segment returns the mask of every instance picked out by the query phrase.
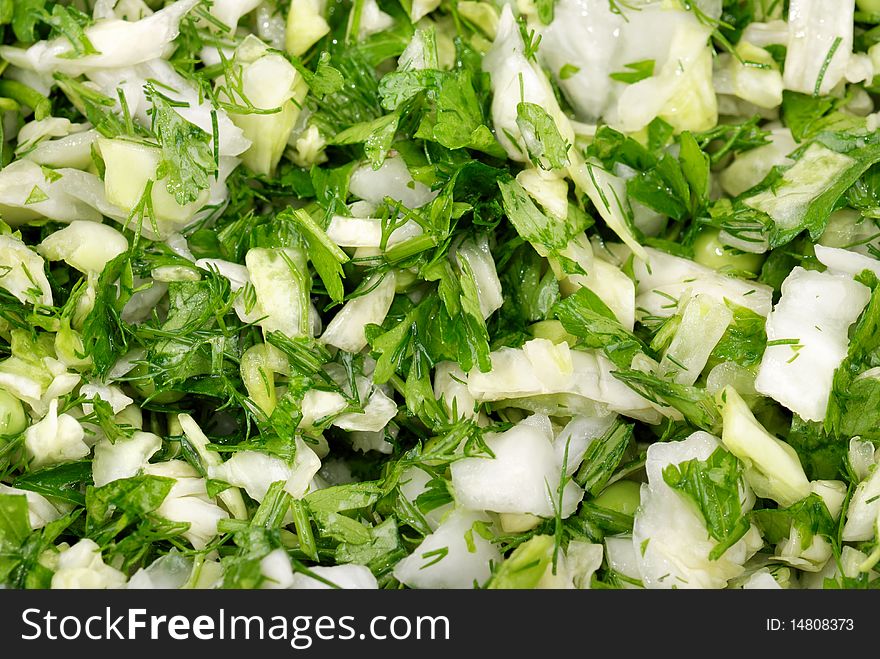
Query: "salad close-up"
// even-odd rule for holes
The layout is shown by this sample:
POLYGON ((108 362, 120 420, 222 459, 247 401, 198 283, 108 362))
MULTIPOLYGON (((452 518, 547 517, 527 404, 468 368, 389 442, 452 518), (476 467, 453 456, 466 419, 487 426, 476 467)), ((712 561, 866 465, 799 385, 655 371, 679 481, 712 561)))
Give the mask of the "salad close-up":
POLYGON ((0 0, 0 589, 318 589, 870 589, 880 580, 880 0, 0 0))

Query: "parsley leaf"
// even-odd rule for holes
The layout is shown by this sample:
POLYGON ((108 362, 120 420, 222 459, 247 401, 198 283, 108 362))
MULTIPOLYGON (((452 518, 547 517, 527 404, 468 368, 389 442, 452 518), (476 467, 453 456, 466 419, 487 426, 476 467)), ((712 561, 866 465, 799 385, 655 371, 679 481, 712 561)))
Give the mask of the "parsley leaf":
POLYGON ((165 184, 168 191, 181 206, 197 201, 201 193, 210 187, 212 177, 218 172, 210 135, 181 117, 174 109, 175 103, 159 92, 155 84, 147 83, 145 93, 152 104, 151 115, 151 130, 155 135, 161 150, 161 158, 156 173, 157 180, 167 179, 165 184))

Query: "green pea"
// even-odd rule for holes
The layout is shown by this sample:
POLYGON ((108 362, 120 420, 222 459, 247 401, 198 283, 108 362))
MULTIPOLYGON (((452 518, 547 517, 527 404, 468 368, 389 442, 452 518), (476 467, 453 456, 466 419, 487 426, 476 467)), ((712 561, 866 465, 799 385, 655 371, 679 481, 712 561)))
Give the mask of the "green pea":
POLYGON ((577 337, 568 333, 564 328, 561 322, 557 320, 546 320, 537 322, 529 326, 528 330, 531 335, 536 338, 541 338, 549 340, 555 344, 559 344, 566 341, 572 347, 577 341, 577 337))
POLYGON ((6 391, 0 390, 0 436, 8 436, 17 435, 25 430, 27 426, 27 416, 21 403, 18 399, 6 391))
MULTIPOLYGON (((155 394, 156 388, 152 378, 146 377, 148 373, 148 367, 144 364, 138 364, 129 374, 133 379, 129 383, 136 393, 145 399, 155 394)), ((166 391, 152 397, 150 401, 159 404, 168 404, 176 402, 184 397, 186 393, 175 391, 166 391)))
POLYGON ((880 0, 856 0, 856 4, 859 10, 869 13, 880 13, 880 0))
POLYGON ((598 506, 624 514, 631 515, 635 514, 640 502, 640 484, 636 482, 628 480, 621 480, 607 487, 594 499, 593 503, 598 506))
POLYGON ((758 274, 764 259, 764 255, 745 252, 723 244, 719 239, 719 230, 708 228, 701 231, 694 244, 694 261, 722 272, 731 271, 748 272, 758 274))

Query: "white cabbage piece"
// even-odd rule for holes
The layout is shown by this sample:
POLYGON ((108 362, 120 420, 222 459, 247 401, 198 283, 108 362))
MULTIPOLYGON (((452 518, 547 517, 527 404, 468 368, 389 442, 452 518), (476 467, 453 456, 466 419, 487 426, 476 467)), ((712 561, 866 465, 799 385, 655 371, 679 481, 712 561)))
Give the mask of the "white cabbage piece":
POLYGON ((494 4, 486 1, 474 0, 462 0, 457 7, 460 14, 475 25, 489 39, 494 40, 497 30, 499 19, 499 13, 494 4))
MULTIPOLYGON (((793 522, 790 527, 788 538, 777 544, 775 555, 778 559, 794 567, 807 572, 820 572, 833 555, 833 550, 831 544, 824 536, 814 535, 810 538, 802 537, 800 528, 793 522)), ((847 485, 840 481, 818 480, 811 483, 811 488, 813 492, 822 498, 831 516, 835 521, 839 516, 845 499, 847 495, 847 485)))
POLYGON ((834 274, 843 274, 854 276, 865 270, 871 271, 880 278, 880 260, 871 257, 854 251, 817 244, 815 250, 817 260, 828 268, 828 271, 834 274))
POLYGON ((153 433, 136 431, 129 437, 119 437, 113 442, 106 438, 101 439, 94 447, 94 456, 92 469, 95 487, 100 487, 116 480, 128 478, 135 476, 148 464, 151 457, 162 448, 162 439, 153 433))
POLYGON ((51 589, 113 589, 125 587, 127 577, 122 572, 104 563, 99 546, 91 539, 83 538, 74 545, 62 551, 57 558, 57 569, 52 577, 51 584, 51 589))
POLYGON ((867 573, 869 582, 880 576, 875 570, 861 570, 862 566, 869 560, 868 555, 848 545, 844 545, 841 549, 839 561, 829 561, 822 571, 815 573, 805 573, 801 575, 801 584, 804 589, 825 589, 825 583, 827 579, 838 582, 842 576, 854 579, 861 578, 863 571, 867 573))
POLYGON ((254 34, 267 44, 274 50, 283 51, 285 47, 286 37, 286 21, 284 13, 286 6, 281 6, 264 0, 257 8, 252 22, 254 26, 254 34))
POLYGON ((760 21, 751 22, 745 28, 742 35, 742 39, 763 48, 769 45, 787 45, 789 37, 789 25, 786 21, 779 19, 764 22, 760 21))
POLYGON ((880 521, 880 468, 873 464, 869 473, 858 485, 848 506, 842 538, 845 542, 867 541, 876 538, 880 521))
MULTIPOLYGON (((648 483, 642 485, 640 507, 635 515, 632 542, 643 584, 648 589, 666 589, 725 588, 728 581, 742 574, 744 562, 763 545, 755 527, 716 560, 710 560, 709 555, 717 543, 708 533, 703 517, 694 506, 665 482, 662 472, 665 467, 694 459, 706 460, 720 445, 716 437, 699 430, 682 441, 655 443, 648 447, 646 467, 648 483)), ((741 488, 741 501, 744 511, 748 512, 754 503, 754 496, 744 483, 741 488)))
POLYGON ((285 49, 291 54, 298 57, 304 54, 319 40, 329 33, 330 27, 324 16, 325 4, 324 0, 292 0, 287 19, 285 37, 285 49))
POLYGON ((197 211, 209 201, 209 190, 202 190, 196 200, 181 206, 168 190, 166 178, 155 180, 156 172, 161 160, 161 150, 157 147, 122 139, 99 138, 98 143, 101 155, 105 162, 104 191, 107 201, 119 209, 115 215, 127 218, 142 201, 148 185, 150 185, 150 199, 153 211, 152 221, 146 218, 142 224, 143 232, 149 236, 163 238, 178 231, 193 221, 197 211))
POLYGON ((245 286, 250 280, 249 274, 246 266, 221 259, 207 258, 203 258, 195 261, 196 267, 208 271, 215 271, 222 276, 229 280, 232 292, 236 292, 245 286))
POLYGON ((80 382, 80 374, 68 372, 66 364, 53 356, 44 343, 41 350, 35 347, 17 351, 10 357, 0 363, 0 383, 7 391, 31 407, 37 418, 42 418, 49 410, 51 401, 72 391, 80 382))
POLYGON ((770 434, 755 418, 748 406, 736 390, 728 385, 721 394, 723 431, 722 440, 725 447, 743 462, 746 481, 758 496, 775 500, 782 507, 788 507, 810 495, 811 487, 796 451, 788 444, 770 434))
MULTIPOLYGON (((378 582, 367 566, 351 564, 331 566, 317 566, 309 568, 310 572, 342 589, 378 589, 378 582)), ((291 589, 328 589, 333 588, 329 584, 303 573, 295 573, 292 578, 291 589)))
POLYGON ((455 257, 462 271, 462 276, 471 275, 477 290, 479 305, 484 319, 488 319, 491 314, 502 306, 503 300, 501 285, 497 272, 494 259, 489 247, 488 236, 484 233, 476 237, 465 240, 458 247, 455 253, 455 257), (467 270, 464 269, 463 263, 467 263, 467 270))
POLYGON ((613 425, 617 417, 616 413, 607 415, 594 417, 582 415, 574 416, 557 435, 554 441, 554 447, 559 463, 565 466, 566 474, 570 476, 578 469, 589 446, 597 439, 603 436, 613 425))
POLYGON ((476 408, 476 400, 469 390, 467 384, 467 375, 456 362, 445 361, 435 364, 433 388, 435 398, 443 404, 445 408, 451 415, 454 409, 456 418, 473 418, 477 417, 476 408))
POLYGON ((783 80, 787 89, 807 94, 828 95, 844 77, 852 54, 853 38, 854 0, 791 0, 789 4, 788 19, 789 30, 783 80))
POLYGON ((866 255, 871 255, 875 250, 880 249, 880 241, 878 241, 878 228, 875 220, 863 217, 860 212, 854 209, 844 208, 831 213, 828 219, 825 230, 819 239, 818 244, 829 247, 842 248, 866 255))
POLYGON ((637 257, 643 260, 647 258, 647 253, 633 232, 631 219, 632 213, 627 196, 625 179, 606 170, 597 162, 589 161, 584 163, 576 153, 573 157, 568 172, 578 189, 586 193, 604 221, 637 257))
POLYGON ((38 422, 26 429, 24 445, 26 453, 31 460, 30 465, 32 469, 80 459, 88 455, 90 450, 83 440, 85 432, 79 422, 72 416, 65 413, 57 414, 58 402, 57 398, 50 402, 47 414, 38 422))
MULTIPOLYGON (((209 440, 189 414, 177 414, 177 420, 187 438, 198 454, 203 467, 217 466, 223 462, 219 453, 208 449, 209 440)), ((248 519, 247 510, 240 492, 237 488, 230 488, 220 493, 218 497, 233 516, 237 519, 248 519)))
MULTIPOLYGON (((342 247, 357 247, 380 248, 382 244, 382 224, 380 219, 370 218, 349 217, 334 215, 331 219, 326 231, 327 235, 333 242, 342 247)), ((389 234, 386 243, 386 247, 391 247, 410 238, 416 237, 423 234, 422 226, 413 220, 408 220, 389 234)))
POLYGON ((27 500, 29 524, 32 530, 37 530, 58 519, 69 511, 70 505, 50 502, 47 498, 33 491, 19 489, 0 483, 0 495, 18 495, 25 496, 27 500))
MULTIPOLYGON (((213 138, 214 132, 213 123, 216 116, 219 156, 240 156, 251 144, 239 127, 234 124, 225 110, 214 107, 210 100, 172 67, 165 59, 154 59, 130 68, 118 68, 91 73, 89 77, 107 97, 114 99, 118 97, 118 89, 122 89, 130 115, 142 126, 147 128, 151 126, 150 111, 153 105, 146 96, 144 85, 150 80, 162 94, 175 103, 172 110, 213 138)), ((117 104, 117 112, 121 111, 117 104)))
POLYGON ((762 590, 767 590, 782 589, 782 586, 774 578, 768 568, 762 568, 751 575, 742 585, 742 589, 747 590, 755 589, 762 590))
POLYGON ((744 367, 733 361, 725 361, 712 368, 706 377, 706 391, 713 395, 721 392, 726 386, 730 385, 739 393, 744 396, 753 396, 758 395, 754 388, 755 373, 751 369, 744 367))
POLYGON ((260 4, 262 0, 214 0, 208 10, 212 16, 229 28, 230 32, 234 32, 240 19, 255 9, 260 4))
POLYGON ((308 89, 302 76, 285 57, 272 51, 256 37, 249 35, 236 49, 232 62, 234 81, 223 75, 215 81, 219 97, 230 103, 248 106, 252 105, 259 110, 279 110, 268 114, 230 111, 229 116, 233 123, 241 129, 245 138, 251 142, 250 146, 241 156, 243 162, 256 173, 269 175, 274 172, 292 132, 308 89))
POLYGON ((557 175, 557 172, 543 170, 539 168, 529 168, 521 171, 516 177, 517 181, 535 201, 542 206, 545 211, 559 218, 565 218, 568 213, 568 184, 565 179, 557 175))
MULTIPOLYGON (((114 414, 118 414, 134 403, 133 399, 126 395, 119 386, 102 384, 95 381, 80 386, 80 395, 90 400, 100 399, 109 404, 114 414)), ((83 403, 83 410, 86 414, 90 414, 93 410, 93 405, 90 403, 83 403)))
POLYGON ((811 202, 828 190, 838 179, 841 174, 852 166, 855 161, 849 156, 835 152, 817 143, 811 143, 795 163, 783 173, 781 180, 772 186, 745 199, 743 203, 752 208, 762 211, 771 217, 775 224, 782 229, 791 229, 797 227, 803 218, 811 202))
POLYGON ((382 431, 397 414, 398 410, 397 405, 381 388, 374 388, 362 412, 355 412, 338 415, 332 422, 334 426, 350 431, 358 431, 377 432, 382 431))
MULTIPOLYGON (((400 494, 408 500, 412 505, 416 505, 416 498, 427 490, 427 485, 433 476, 416 465, 406 467, 399 477, 398 484, 400 494)), ((447 514, 453 509, 454 505, 450 502, 424 513, 424 518, 431 530, 436 530, 447 514)))
MULTIPOLYGON (((144 474, 169 478, 173 478, 175 482, 170 491, 157 510, 157 514, 164 518, 175 522, 188 523, 189 527, 182 535, 197 549, 203 549, 218 533, 217 527, 218 521, 229 518, 229 513, 218 505, 207 495, 206 482, 191 465, 181 460, 172 460, 146 465, 143 469, 144 474)), ((230 491, 226 490, 220 496, 230 491)))
POLYGON ((554 438, 549 418, 543 415, 533 415, 505 432, 485 434, 484 440, 494 454, 494 458, 467 458, 454 462, 451 467, 452 483, 457 503, 464 508, 504 513, 531 514, 543 517, 551 517, 559 512, 564 519, 574 513, 585 492, 571 480, 565 483, 560 502, 558 491, 562 477, 562 461, 554 448, 554 438))
POLYGON ((387 440, 387 436, 393 436, 397 434, 395 426, 392 426, 380 431, 351 431, 349 437, 351 441, 351 445, 354 450, 364 453, 371 451, 376 451, 383 454, 390 455, 393 451, 393 445, 387 440))
POLYGON ((277 548, 269 553, 260 560, 260 570, 265 580, 260 584, 260 589, 285 589, 290 588, 293 584, 294 574, 292 565, 290 559, 285 550, 281 548, 277 548))
POLYGON ((458 508, 449 514, 436 531, 427 536, 411 554, 397 563, 393 572, 394 578, 412 588, 422 589, 445 588, 473 588, 475 584, 481 585, 487 581, 491 575, 490 563, 500 564, 502 556, 494 544, 475 531, 470 533, 475 523, 489 523, 489 518, 485 514, 458 508), (465 537, 467 533, 472 543, 470 547, 465 537))
POLYGON ((100 273, 109 261, 128 250, 128 241, 122 233, 107 225, 91 222, 76 220, 65 227, 47 236, 37 247, 37 251, 50 261, 64 260, 69 265, 83 273, 93 272, 100 273))
POLYGON ((604 553, 603 545, 576 540, 571 540, 565 552, 565 566, 573 587, 579 589, 590 589, 592 576, 602 565, 604 553))
POLYGON ((678 131, 701 131, 710 129, 717 123, 718 107, 712 78, 713 64, 713 52, 709 40, 713 29, 691 16, 689 20, 679 21, 671 38, 669 52, 655 75, 627 86, 618 97, 615 112, 609 114, 608 122, 626 132, 638 131, 647 126, 654 118, 659 117, 669 123, 678 131))
POLYGON ((700 294, 692 297, 686 302, 682 311, 681 320, 672 339, 661 360, 658 373, 680 384, 693 385, 699 377, 705 367, 711 353, 726 331, 733 319, 733 312, 722 302, 709 295, 700 294))
POLYGON ((71 169, 45 170, 34 161, 22 159, 14 161, 0 170, 0 211, 5 222, 14 227, 43 217, 63 223, 79 220, 100 221, 102 213, 81 197, 100 189, 100 179, 93 175, 71 169), (75 192, 83 186, 88 186, 88 190, 75 192))
POLYGON ((850 439, 847 456, 849 464, 858 480, 862 481, 866 479, 877 460, 877 455, 876 450, 872 442, 868 440, 864 440, 858 437, 854 437, 850 439))
POLYGON ((848 352, 848 331, 870 299, 870 289, 848 277, 808 270, 798 266, 793 269, 782 285, 782 296, 766 322, 768 345, 762 359, 755 385, 757 392, 770 397, 807 420, 818 421, 824 420, 835 371, 848 352))
POLYGON ((517 106, 521 101, 539 105, 553 120, 562 138, 574 144, 574 133, 568 120, 559 107, 550 84, 540 67, 527 59, 524 52, 525 48, 521 34, 510 5, 505 5, 502 10, 496 36, 491 49, 483 56, 482 69, 490 75, 493 94, 491 113, 496 137, 511 159, 520 162, 529 161, 526 142, 517 123, 517 106))
POLYGON ((359 352, 368 344, 364 331, 367 324, 381 325, 389 310, 395 294, 395 279, 392 274, 384 273, 372 277, 365 285, 367 293, 349 300, 329 323, 320 339, 325 343, 353 353, 359 352))
POLYGON ((138 569, 127 582, 126 589, 180 589, 188 582, 194 567, 193 560, 183 555, 175 548, 168 553, 158 558, 148 566, 138 569))
MULTIPOLYGON (((542 30, 542 41, 538 52, 540 60, 555 77, 564 94, 576 111, 578 119, 596 123, 605 113, 616 82, 609 75, 614 72, 619 58, 617 53, 628 19, 639 21, 643 15, 641 11, 622 13, 612 11, 608 2, 601 0, 560 0, 555 4, 553 21, 542 30), (567 65, 578 69, 563 81, 559 72, 567 65)), ((643 34, 667 34, 662 23, 655 22, 651 31, 643 34)), ((626 63, 654 58, 636 55, 626 63)))
POLYGON ((115 19, 103 19, 83 30, 97 53, 72 58, 72 44, 66 37, 58 37, 52 40, 38 42, 26 50, 8 46, 0 47, 0 56, 19 67, 39 72, 52 74, 58 72, 76 76, 98 70, 133 66, 142 62, 161 57, 167 54, 172 41, 177 37, 181 20, 200 0, 179 0, 159 11, 138 21, 132 22, 115 19))
POLYGON ((14 296, 22 303, 52 305, 52 291, 45 273, 45 264, 41 256, 34 252, 19 238, 13 235, 0 235, 0 286, 14 296))
POLYGON ((35 119, 22 126, 18 133, 15 151, 16 157, 22 157, 38 146, 41 142, 55 138, 65 137, 73 133, 77 133, 88 129, 88 124, 73 124, 69 119, 49 116, 40 120, 35 119))
POLYGON ((394 19, 388 14, 381 10, 376 0, 366 0, 361 6, 358 25, 355 27, 354 16, 354 12, 350 12, 346 26, 346 38, 355 38, 359 41, 363 41, 373 35, 388 29, 394 25, 394 19), (353 33, 357 26, 357 33, 353 33))
POLYGON ((639 563, 637 557, 638 550, 634 546, 632 536, 628 535, 605 537, 605 555, 609 568, 619 577, 622 589, 643 589, 639 563))
POLYGON ((250 497, 257 501, 262 501, 271 485, 278 481, 285 481, 285 491, 295 498, 302 498, 307 492, 314 476, 320 468, 320 460, 312 449, 302 440, 297 437, 294 463, 290 464, 279 458, 255 451, 237 451, 227 460, 221 464, 208 466, 207 470, 209 478, 220 480, 245 489, 250 497))
POLYGON ((95 0, 92 15, 95 21, 108 19, 119 18, 130 20, 138 20, 146 16, 152 15, 155 12, 142 0, 95 0))
POLYGON ((413 0, 410 12, 410 18, 413 23, 417 22, 440 6, 441 0, 413 0))
POLYGON ((600 351, 569 350, 568 343, 554 344, 546 339, 532 339, 518 349, 503 348, 491 353, 492 369, 485 373, 475 369, 468 374, 467 383, 471 395, 479 402, 508 401, 515 404, 526 398, 566 394, 559 402, 560 406, 584 404, 595 412, 599 409, 610 410, 654 422, 660 421, 651 404, 613 376, 614 366, 600 351))
MULTIPOLYGON (((324 151, 327 145, 326 140, 316 125, 308 124, 299 134, 295 128, 291 136, 294 151, 290 156, 295 165, 307 169, 314 165, 326 162, 327 158, 324 151)), ((301 111, 301 117, 306 113, 301 111)))
POLYGON ((304 394, 301 407, 303 417, 300 424, 301 427, 314 427, 316 423, 330 417, 334 417, 344 410, 348 404, 344 396, 336 392, 311 389, 304 394))
POLYGON ((423 29, 417 28, 408 45, 398 58, 397 65, 397 71, 434 69, 439 68, 437 46, 437 33, 423 29))
MULTIPOLYGON (((617 128, 636 130, 660 115, 681 129, 688 123, 706 123, 714 117, 714 95, 712 91, 712 55, 708 43, 708 32, 692 12, 684 11, 678 3, 642 3, 613 6, 605 0, 560 0, 554 6, 554 20, 546 27, 536 26, 542 37, 538 55, 542 63, 552 74, 581 121, 596 123, 602 118, 617 128), (611 78, 611 74, 630 71, 626 65, 653 61, 653 77, 631 85, 611 78)), ((707 15, 716 13, 714 5, 707 15)))
POLYGON ((731 196, 737 196, 761 182, 774 166, 780 166, 791 165, 795 162, 787 156, 798 147, 789 129, 780 126, 768 127, 770 132, 768 136, 770 143, 738 154, 730 165, 722 171, 718 178, 723 190, 731 196))
POLYGON ((585 286, 598 296, 609 308, 623 327, 631 331, 635 322, 635 283, 617 267, 604 259, 594 255, 590 242, 584 234, 572 240, 561 254, 577 263, 586 274, 570 274, 560 281, 560 290, 563 295, 568 295, 585 286))
POLYGON ((724 275, 713 269, 684 258, 678 257, 647 247, 648 261, 634 260, 633 269, 636 280, 636 308, 645 316, 668 317, 675 314, 681 301, 697 294, 707 294, 722 303, 726 300, 766 317, 772 307, 772 289, 765 285, 724 275))
POLYGON ((284 247, 286 248, 254 248, 249 250, 245 256, 245 262, 256 296, 255 315, 262 319, 259 323, 265 333, 280 331, 291 337, 302 336, 308 333, 308 319, 309 309, 302 308, 302 297, 301 292, 308 274, 305 255, 300 248, 284 247))
POLYGON ((168 284, 151 279, 143 279, 135 276, 133 284, 137 288, 143 288, 134 293, 123 309, 122 318, 125 322, 134 324, 143 322, 152 315, 153 310, 167 292, 168 284))
MULTIPOLYGON (((376 0, 364 0, 361 9, 357 35, 357 39, 361 41, 372 35, 388 29, 394 25, 394 19, 388 14, 381 10, 376 0)), ((348 32, 352 30, 353 26, 352 24, 354 13, 353 11, 349 16, 348 32)))
POLYGON ((775 108, 781 105, 783 93, 783 79, 777 65, 771 54, 762 48, 741 39, 735 48, 736 56, 729 54, 721 54, 716 60, 714 70, 714 83, 716 91, 720 94, 731 94, 759 108, 775 108))
POLYGON ((84 170, 92 166, 92 148, 99 135, 98 130, 91 129, 75 132, 57 139, 44 140, 38 143, 33 149, 22 155, 23 159, 29 160, 38 164, 58 169, 65 168, 84 170))
POLYGON ((433 191, 424 184, 413 179, 402 157, 387 157, 379 169, 375 171, 370 164, 361 165, 352 172, 349 187, 350 194, 378 206, 388 197, 410 209, 420 208, 435 198, 438 193, 433 191))

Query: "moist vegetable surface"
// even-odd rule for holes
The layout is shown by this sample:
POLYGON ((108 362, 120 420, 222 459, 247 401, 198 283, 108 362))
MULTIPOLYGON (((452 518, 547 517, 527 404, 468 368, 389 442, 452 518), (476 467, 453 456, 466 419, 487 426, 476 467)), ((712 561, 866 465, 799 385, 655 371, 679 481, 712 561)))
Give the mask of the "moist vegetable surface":
POLYGON ((880 495, 880 113, 874 114, 880 71, 880 4, 872 0, 320 0, 0 0, 0 584, 13 588, 865 588, 878 584, 880 495))

